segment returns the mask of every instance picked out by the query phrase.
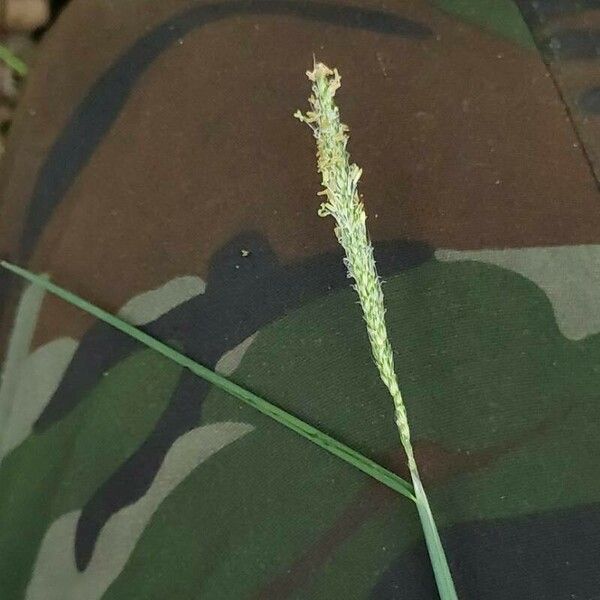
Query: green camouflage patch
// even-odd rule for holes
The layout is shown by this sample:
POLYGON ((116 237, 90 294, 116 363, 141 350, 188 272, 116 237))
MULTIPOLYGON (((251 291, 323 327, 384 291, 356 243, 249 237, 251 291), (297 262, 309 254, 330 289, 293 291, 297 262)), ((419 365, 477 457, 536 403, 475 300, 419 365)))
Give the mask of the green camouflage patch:
MULTIPOLYGON (((600 446, 600 437, 594 412, 600 347, 597 336, 576 344, 560 335, 547 297, 530 281, 503 269, 472 263, 446 264, 434 262, 393 278, 386 286, 391 336, 398 351, 397 364, 440 525, 542 512, 600 500, 600 482, 581 476, 583 460, 591 470, 600 446)), ((373 493, 364 477, 218 391, 212 391, 204 406, 206 422, 229 420, 252 423, 257 430, 190 475, 159 508, 124 571, 106 595, 106 599, 164 597, 176 592, 178 598, 367 598, 375 582, 392 560, 420 539, 413 507, 401 498, 383 498, 373 511, 373 493)), ((372 456, 388 461, 397 444, 389 402, 368 359, 366 338, 350 289, 314 303, 262 330, 246 354, 234 378, 372 456)))
POLYGON ((511 0, 433 0, 434 4, 442 10, 466 21, 480 26, 521 45, 530 48, 535 48, 535 44, 530 31, 524 21, 517 5, 511 0))
POLYGON ((150 351, 141 351, 112 369, 104 379, 70 415, 41 435, 32 435, 19 447, 6 457, 0 468, 0 552, 4 558, 0 565, 0 598, 22 598, 43 535, 54 520, 65 513, 80 508, 104 481, 131 453, 146 437, 166 404, 180 372, 180 368, 150 351))

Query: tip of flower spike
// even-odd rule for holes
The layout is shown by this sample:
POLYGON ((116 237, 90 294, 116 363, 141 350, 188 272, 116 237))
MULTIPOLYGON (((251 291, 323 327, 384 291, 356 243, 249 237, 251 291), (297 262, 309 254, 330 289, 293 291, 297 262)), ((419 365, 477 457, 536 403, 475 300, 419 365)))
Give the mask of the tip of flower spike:
POLYGON ((313 69, 312 71, 307 71, 306 74, 309 80, 313 82, 324 81, 331 87, 333 92, 339 88, 341 84, 341 77, 337 69, 332 69, 323 63, 319 62, 314 62, 313 69))
MULTIPOLYGON (((309 125, 313 131, 314 135, 318 138, 319 134, 319 127, 315 124, 319 122, 319 111, 322 110, 321 104, 330 104, 338 89, 341 85, 341 77, 337 69, 332 69, 323 63, 317 61, 313 54, 313 70, 305 72, 307 76, 313 83, 312 87, 313 93, 309 98, 309 103, 313 110, 304 113, 298 109, 293 116, 299 120, 309 125)), ((347 126, 340 124, 340 129, 342 134, 348 130, 347 126)), ((330 109, 337 115, 337 107, 334 106, 330 109)))
POLYGON ((336 74, 337 70, 333 70, 323 63, 319 62, 315 62, 312 71, 306 71, 307 77, 313 82, 320 78, 325 78, 336 74))

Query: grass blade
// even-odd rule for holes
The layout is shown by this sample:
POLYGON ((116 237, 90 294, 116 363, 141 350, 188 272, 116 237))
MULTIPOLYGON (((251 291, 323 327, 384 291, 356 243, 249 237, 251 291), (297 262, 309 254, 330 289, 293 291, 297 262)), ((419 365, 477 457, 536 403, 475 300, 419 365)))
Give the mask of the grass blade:
POLYGON ((412 485, 397 475, 346 445, 295 416, 182 354, 151 336, 67 290, 53 283, 46 278, 32 273, 20 267, 1 260, 0 265, 15 274, 45 289, 58 297, 117 329, 164 356, 281 424, 400 494, 416 502, 412 485))

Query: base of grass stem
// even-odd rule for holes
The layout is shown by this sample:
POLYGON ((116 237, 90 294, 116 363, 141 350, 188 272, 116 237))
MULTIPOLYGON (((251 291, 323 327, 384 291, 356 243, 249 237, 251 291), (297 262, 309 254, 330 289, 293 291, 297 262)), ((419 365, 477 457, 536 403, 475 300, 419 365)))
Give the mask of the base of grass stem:
POLYGON ((410 471, 415 492, 417 508, 422 527, 440 598, 440 600, 458 600, 458 598, 437 527, 435 523, 426 493, 422 484, 418 470, 413 459, 410 471))

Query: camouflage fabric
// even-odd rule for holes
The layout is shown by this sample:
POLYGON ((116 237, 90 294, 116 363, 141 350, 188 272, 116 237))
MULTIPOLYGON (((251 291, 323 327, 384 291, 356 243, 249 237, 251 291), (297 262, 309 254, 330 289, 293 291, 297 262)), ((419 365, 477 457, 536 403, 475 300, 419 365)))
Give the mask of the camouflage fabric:
POLYGON ((591 0, 519 0, 524 17, 529 25, 545 61, 572 119, 581 144, 596 178, 600 177, 600 88, 598 76, 598 61, 600 57, 600 1, 591 0))
MULTIPOLYGON (((352 129, 352 157, 364 168, 363 189, 378 262, 384 280, 391 338, 414 432, 415 446, 461 600, 591 600, 599 598, 600 479, 596 469, 600 446, 600 198, 597 183, 561 95, 521 15, 535 14, 508 0, 410 0, 392 5, 376 0, 346 3, 282 0, 235 0, 227 2, 73 0, 45 39, 23 100, 1 176, 0 254, 53 280, 133 323, 395 470, 406 474, 389 399, 371 363, 364 327, 328 221, 318 219, 313 139, 290 115, 305 102, 311 54, 341 69, 344 80, 339 102, 352 129)), ((430 600, 436 593, 414 505, 334 457, 70 306, 1 273, 3 374, 0 397, 0 599, 9 600, 289 599, 430 600)))

